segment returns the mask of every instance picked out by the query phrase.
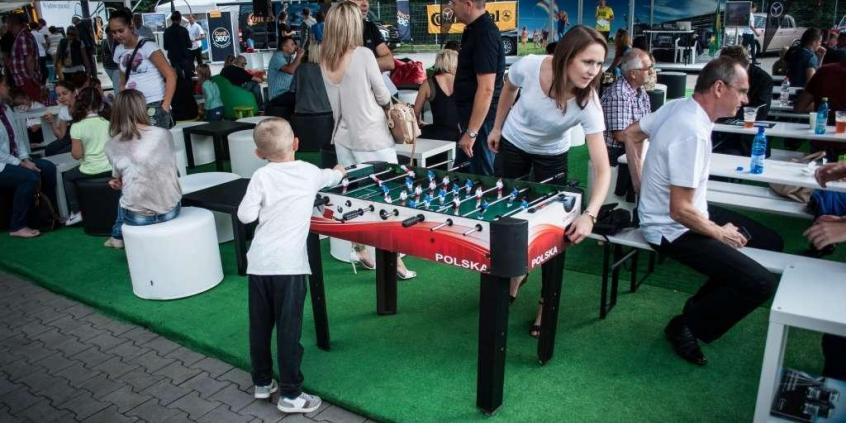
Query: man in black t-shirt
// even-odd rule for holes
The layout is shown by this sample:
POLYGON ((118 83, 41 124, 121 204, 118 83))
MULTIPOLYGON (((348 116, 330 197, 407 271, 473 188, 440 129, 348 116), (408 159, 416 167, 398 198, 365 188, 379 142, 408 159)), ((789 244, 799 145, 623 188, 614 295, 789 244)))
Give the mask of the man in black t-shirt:
POLYGON ((390 71, 394 69, 394 59, 391 51, 386 44, 385 40, 376 24, 367 20, 369 8, 369 0, 351 0, 358 5, 363 18, 363 45, 372 51, 376 57, 381 72, 390 71))
POLYGON ((177 72, 180 77, 190 77, 193 73, 193 55, 190 50, 192 46, 188 30, 181 25, 182 17, 180 11, 174 11, 171 16, 171 25, 163 32, 163 40, 164 48, 167 53, 167 57, 171 65, 177 72))
MULTIPOLYGON (((94 59, 95 44, 94 41, 94 35, 90 19, 82 19, 78 17, 72 17, 72 23, 77 29, 80 41, 82 42, 86 49, 86 51, 89 56, 89 63, 96 63, 94 59)), ((90 70, 92 78, 97 76, 97 71, 96 66, 91 66, 90 70)))
POLYGON ((462 133, 458 146, 457 163, 469 160, 471 164, 471 172, 478 174, 493 175, 494 154, 488 147, 487 138, 495 120, 496 108, 502 84, 505 65, 505 56, 499 30, 485 9, 485 0, 461 0, 452 2, 455 17, 466 26, 462 36, 453 94, 459 115, 460 129, 462 133))

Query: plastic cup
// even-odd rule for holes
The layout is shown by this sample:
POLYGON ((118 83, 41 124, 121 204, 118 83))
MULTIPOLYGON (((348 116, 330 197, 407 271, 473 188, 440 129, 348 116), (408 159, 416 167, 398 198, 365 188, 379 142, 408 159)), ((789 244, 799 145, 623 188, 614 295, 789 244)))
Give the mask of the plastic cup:
POLYGON ((835 115, 836 131, 839 134, 846 133, 846 111, 836 111, 835 115))
POLYGON ((815 112, 809 112, 809 116, 810 130, 815 130, 816 125, 816 121, 817 113, 815 112))
POLYGON ((755 122, 757 111, 757 109, 753 107, 743 107, 744 125, 745 128, 752 128, 755 122))

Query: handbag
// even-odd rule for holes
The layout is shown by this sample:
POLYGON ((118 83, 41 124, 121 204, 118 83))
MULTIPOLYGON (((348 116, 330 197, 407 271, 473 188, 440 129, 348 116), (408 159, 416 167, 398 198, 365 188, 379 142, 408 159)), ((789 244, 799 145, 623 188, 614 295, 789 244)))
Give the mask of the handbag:
POLYGON ((388 128, 397 144, 412 144, 412 149, 410 157, 410 165, 413 166, 416 147, 415 140, 421 133, 414 110, 412 105, 392 99, 390 106, 386 111, 388 128))
MULTIPOLYGON (((797 186, 771 183, 770 185, 770 189, 777 194, 788 199, 805 204, 808 203, 814 190, 810 188, 806 188, 797 186)), ((800 159, 793 159, 790 161, 797 163, 802 163, 806 164, 820 159, 826 155, 825 151, 819 151, 805 156, 800 159)))
POLYGON ((28 220, 29 226, 42 232, 52 231, 61 226, 61 219, 52 202, 42 191, 40 182, 35 193, 33 207, 29 210, 28 220))

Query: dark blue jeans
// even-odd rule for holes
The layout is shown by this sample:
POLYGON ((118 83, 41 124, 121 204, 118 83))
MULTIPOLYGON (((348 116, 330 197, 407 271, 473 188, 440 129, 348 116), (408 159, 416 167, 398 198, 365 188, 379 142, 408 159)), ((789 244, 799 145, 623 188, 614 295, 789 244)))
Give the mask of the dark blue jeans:
POLYGON ((33 204, 35 194, 40 182, 41 190, 56 205, 56 167, 52 162, 41 159, 32 160, 42 172, 33 171, 18 165, 7 164, 0 173, 0 187, 14 189, 14 194, 12 210, 9 226, 10 233, 28 226, 28 213, 33 204))
POLYGON ((275 325, 277 334, 277 364, 280 376, 279 383, 280 395, 289 398, 294 398, 300 395, 304 378, 300 370, 303 352, 300 340, 302 329, 303 309, 306 292, 306 275, 252 275, 248 275, 249 318, 249 333, 253 383, 259 386, 265 386, 271 383, 273 366, 271 351, 271 343, 272 333, 275 325))
MULTIPOLYGON (((473 146, 473 158, 467 157, 463 150, 457 146, 456 157, 454 165, 458 165, 468 161, 470 162, 470 168, 462 171, 479 175, 485 175, 490 176, 494 175, 494 164, 495 154, 488 148, 487 139, 489 134, 493 127, 494 119, 490 118, 485 120, 481 128, 479 128, 478 135, 473 146)), ((461 119, 461 129, 466 131, 469 120, 469 114, 466 114, 466 119, 461 119)), ((495 110, 487 116, 495 116, 495 110)), ((491 101, 498 101, 495 98, 491 101)))
POLYGON ((165 213, 156 215, 147 215, 139 214, 118 206, 117 217, 114 225, 112 229, 112 237, 116 239, 123 239, 121 227, 124 223, 131 226, 144 226, 168 221, 177 217, 181 209, 181 204, 177 204, 176 207, 165 213))

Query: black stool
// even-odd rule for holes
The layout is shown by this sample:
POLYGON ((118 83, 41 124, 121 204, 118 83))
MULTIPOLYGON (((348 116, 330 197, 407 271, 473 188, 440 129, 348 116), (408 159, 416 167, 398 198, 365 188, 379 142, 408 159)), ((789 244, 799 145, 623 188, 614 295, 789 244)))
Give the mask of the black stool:
POLYGON ((111 235, 112 228, 117 217, 117 209, 121 193, 119 190, 113 190, 108 184, 109 178, 95 178, 91 179, 81 179, 76 181, 79 205, 83 218, 83 227, 86 234, 98 236, 106 236, 111 235))
POLYGON ((329 112, 327 113, 295 113, 291 121, 294 132, 299 139, 299 150, 306 152, 316 152, 321 150, 321 146, 330 144, 334 125, 333 113, 329 112))
POLYGON ((663 84, 667 86, 667 100, 673 100, 671 99, 681 98, 685 96, 687 74, 680 72, 661 72, 657 74, 657 81, 659 84, 663 84))
POLYGON ((664 103, 665 92, 661 90, 655 90, 647 91, 650 101, 651 108, 651 112, 654 112, 661 107, 664 103))
POLYGON ((14 200, 15 189, 9 188, 0 188, 0 230, 5 230, 10 228, 10 221, 12 214, 13 198, 14 200))

